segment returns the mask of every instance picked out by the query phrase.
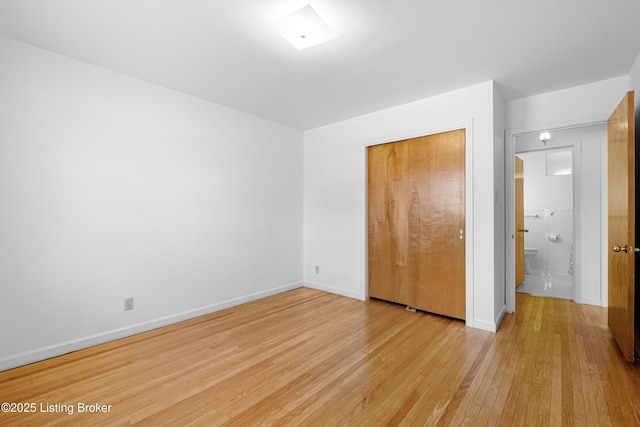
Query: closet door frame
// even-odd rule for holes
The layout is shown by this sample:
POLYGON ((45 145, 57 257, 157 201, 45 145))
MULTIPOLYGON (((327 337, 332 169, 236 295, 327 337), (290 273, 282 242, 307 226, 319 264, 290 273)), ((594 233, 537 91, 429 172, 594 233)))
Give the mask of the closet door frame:
MULTIPOLYGON (((473 118, 463 123, 458 122, 450 125, 437 128, 427 128, 415 130, 409 133, 399 133, 383 138, 367 140, 363 142, 364 157, 363 174, 364 207, 363 211, 365 227, 363 231, 364 251, 364 263, 363 267, 364 283, 364 293, 365 299, 369 299, 369 280, 368 273, 369 267, 368 252, 368 233, 369 229, 368 214, 368 147, 383 144, 452 131, 465 129, 465 135, 465 223, 465 308, 466 312, 465 319, 466 326, 488 330, 492 330, 492 324, 478 324, 474 320, 475 292, 474 294, 475 271, 473 254, 475 245, 474 226, 474 213, 473 180, 474 174, 473 161, 474 157, 473 130, 473 118)), ((493 151, 489 155, 494 156, 493 151)))

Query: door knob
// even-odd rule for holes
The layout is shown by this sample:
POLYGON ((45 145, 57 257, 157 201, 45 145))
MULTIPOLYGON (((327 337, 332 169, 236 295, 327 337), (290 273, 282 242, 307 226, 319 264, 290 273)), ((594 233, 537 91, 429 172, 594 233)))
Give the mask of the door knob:
POLYGON ((625 245, 622 247, 616 245, 612 247, 613 252, 623 252, 627 253, 628 252, 630 248, 626 245, 625 245))
POLYGON ((528 233, 530 231, 527 229, 521 229, 517 230, 520 232, 524 232, 528 233))

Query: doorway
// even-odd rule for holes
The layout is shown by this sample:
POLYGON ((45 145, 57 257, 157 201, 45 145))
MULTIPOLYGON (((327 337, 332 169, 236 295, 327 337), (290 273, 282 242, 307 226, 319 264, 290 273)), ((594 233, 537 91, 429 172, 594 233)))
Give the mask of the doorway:
MULTIPOLYGON (((557 129, 543 129, 513 135, 513 153, 540 153, 546 176, 547 153, 570 152, 572 173, 564 177, 573 183, 572 197, 564 196, 564 200, 571 199, 571 203, 566 208, 572 207, 572 227, 567 229, 567 218, 563 224, 558 224, 561 217, 566 217, 568 213, 559 214, 560 209, 553 206, 544 206, 526 211, 525 226, 537 225, 540 233, 538 240, 530 239, 525 246, 539 251, 529 251, 530 270, 538 277, 538 286, 545 287, 545 272, 548 280, 551 272, 551 283, 547 282, 547 290, 560 290, 559 282, 570 278, 573 283, 573 292, 569 291, 560 296, 584 304, 607 305, 607 256, 606 252, 607 232, 607 127, 605 122, 557 129), (545 143, 539 139, 542 131, 550 131, 550 137, 545 143), (562 231, 555 228, 563 225, 562 231)), ((507 286, 507 306, 509 311, 515 310, 515 285, 507 286)), ((513 240, 506 245, 509 249, 508 256, 516 257, 513 240)), ((507 236, 515 239, 515 228, 512 221, 507 236)))
POLYGON ((516 140, 516 155, 522 162, 523 175, 522 180, 524 209, 522 213, 523 220, 522 231, 517 230, 524 239, 522 250, 524 273, 516 291, 540 296, 553 297, 574 300, 575 296, 574 191, 573 168, 573 147, 544 149, 533 151, 520 151, 516 140))

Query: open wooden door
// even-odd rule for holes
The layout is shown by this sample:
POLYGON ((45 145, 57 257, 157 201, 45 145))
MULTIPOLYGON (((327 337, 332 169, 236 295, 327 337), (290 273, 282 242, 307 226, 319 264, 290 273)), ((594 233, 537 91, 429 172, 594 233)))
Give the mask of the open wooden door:
POLYGON ((515 243, 515 255, 516 269, 515 286, 520 285, 525 279, 524 256, 524 176, 524 161, 515 155, 515 243))
POLYGON ((634 94, 631 90, 622 100, 609 119, 608 126, 608 230, 609 237, 608 274, 608 325, 626 360, 634 362, 635 271, 635 158, 634 135, 634 94))

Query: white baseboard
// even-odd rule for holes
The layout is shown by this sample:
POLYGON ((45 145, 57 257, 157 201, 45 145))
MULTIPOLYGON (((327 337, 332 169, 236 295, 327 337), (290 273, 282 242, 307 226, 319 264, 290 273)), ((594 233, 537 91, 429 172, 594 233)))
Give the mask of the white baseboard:
POLYGON ((495 328, 494 332, 498 332, 497 331, 504 317, 507 312, 506 309, 506 305, 503 305, 500 310, 495 320, 495 328))
POLYGON ((482 320, 474 320, 472 324, 467 326, 486 331, 495 333, 497 330, 497 324, 494 322, 489 322, 482 320))
POLYGON ((581 304, 592 305, 596 306, 607 307, 606 306, 602 304, 602 300, 600 299, 581 298, 579 301, 577 300, 574 302, 581 304))
POLYGON ((304 281, 304 287, 305 287, 343 296, 363 301, 367 299, 366 296, 356 292, 319 283, 307 281, 304 281))
POLYGON ((56 344, 32 350, 0 359, 0 372, 65 354, 148 331, 194 318, 253 301, 302 287, 303 282, 296 282, 263 291, 209 305, 137 324, 56 344))

